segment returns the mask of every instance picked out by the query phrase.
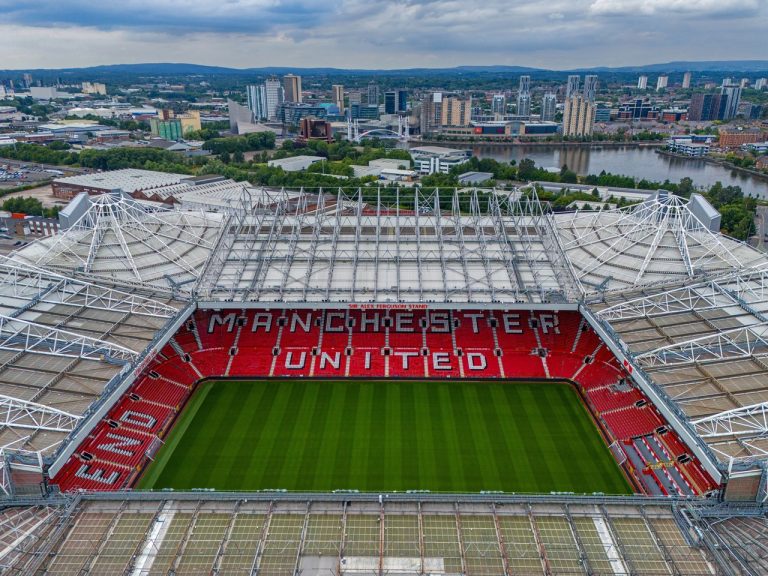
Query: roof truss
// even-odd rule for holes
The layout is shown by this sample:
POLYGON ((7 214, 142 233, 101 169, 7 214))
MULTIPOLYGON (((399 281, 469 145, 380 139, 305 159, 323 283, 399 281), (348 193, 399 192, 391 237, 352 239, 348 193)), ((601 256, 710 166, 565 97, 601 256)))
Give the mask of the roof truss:
POLYGON ((726 330, 657 348, 634 356, 640 365, 646 368, 661 366, 678 365, 748 357, 768 354, 768 323, 762 323, 726 330))
POLYGON ((122 346, 109 342, 81 335, 57 328, 23 320, 0 314, 0 349, 18 351, 24 351, 59 356, 111 361, 121 363, 131 362, 137 358, 138 353, 122 346))
POLYGON ((0 394, 0 426, 27 429, 69 433, 74 429, 81 417, 40 404, 21 400, 0 394))

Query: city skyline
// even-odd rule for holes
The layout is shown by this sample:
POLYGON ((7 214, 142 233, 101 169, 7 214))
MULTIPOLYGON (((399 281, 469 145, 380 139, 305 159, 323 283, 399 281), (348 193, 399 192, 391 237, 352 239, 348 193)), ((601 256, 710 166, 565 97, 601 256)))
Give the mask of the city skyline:
POLYGON ((416 67, 450 67, 481 62, 561 70, 597 66, 623 66, 682 60, 760 59, 768 57, 768 49, 760 39, 768 23, 768 5, 757 0, 701 0, 697 2, 678 0, 554 0, 544 10, 533 0, 517 0, 511 3, 491 0, 478 7, 449 1, 409 0, 380 4, 364 0, 340 0, 322 4, 301 0, 282 1, 238 0, 224 4, 203 0, 188 1, 181 10, 176 0, 128 0, 117 5, 85 0, 34 3, 27 0, 0 0, 0 49, 8 68, 60 68, 122 63, 170 61, 249 68, 261 65, 384 69, 416 67), (709 35, 719 38, 717 43, 701 43, 700 38, 709 35))

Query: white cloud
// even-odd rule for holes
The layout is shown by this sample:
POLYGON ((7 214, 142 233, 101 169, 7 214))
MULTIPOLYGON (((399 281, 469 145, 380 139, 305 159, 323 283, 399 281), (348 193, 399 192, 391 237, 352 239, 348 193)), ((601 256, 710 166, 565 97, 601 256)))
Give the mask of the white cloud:
POLYGON ((688 59, 768 59, 765 31, 768 27, 768 0, 549 0, 545 6, 538 0, 486 0, 481 3, 456 0, 147 0, 0 0, 0 68, 65 67, 115 63, 172 61, 241 67, 275 66, 369 68, 446 67, 467 64, 511 64, 563 69, 596 65, 614 66, 688 59), (751 18, 727 18, 746 14, 751 9, 751 18), (702 42, 703 38, 716 38, 718 42, 702 42))
POLYGON ((590 6, 590 11, 595 14, 608 15, 636 16, 641 15, 648 16, 674 13, 679 14, 691 14, 700 16, 728 14, 739 15, 755 12, 759 9, 759 0, 594 0, 590 6))

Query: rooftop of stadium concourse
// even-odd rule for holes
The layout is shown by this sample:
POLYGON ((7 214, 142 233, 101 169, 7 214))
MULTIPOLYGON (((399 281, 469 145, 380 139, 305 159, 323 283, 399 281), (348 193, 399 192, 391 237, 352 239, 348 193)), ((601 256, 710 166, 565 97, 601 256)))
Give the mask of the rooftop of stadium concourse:
POLYGON ((696 283, 663 288, 645 289, 613 295, 603 304, 595 307, 598 318, 608 322, 638 366, 684 411, 695 431, 702 436, 722 461, 768 459, 768 311, 768 269, 748 269, 696 283))
POLYGON ((461 573, 469 576, 488 574, 582 573, 585 569, 596 573, 637 574, 685 573, 690 576, 710 575, 715 558, 702 553, 683 536, 670 504, 557 501, 504 503, 458 499, 441 501, 394 498, 341 501, 309 498, 302 502, 274 498, 216 499, 198 493, 193 500, 165 500, 151 494, 146 500, 94 499, 94 494, 81 497, 79 507, 61 522, 67 528, 51 540, 52 554, 37 554, 27 566, 31 571, 76 572, 89 565, 95 572, 105 567, 120 572, 135 562, 153 573, 164 573, 175 566, 179 573, 207 573, 216 567, 226 573, 257 571, 261 574, 312 572, 319 565, 329 574, 356 568, 362 573, 383 571, 461 573), (167 523, 169 529, 159 531, 152 528, 167 523))
POLYGON ((78 198, 84 205, 74 224, 63 232, 34 242, 13 254, 15 260, 78 277, 93 278, 100 282, 141 287, 151 291, 189 295, 222 229, 223 215, 206 212, 166 210, 140 203, 122 194, 105 194, 98 196, 78 198))
POLYGON ((181 174, 172 174, 156 171, 127 168, 126 169, 107 171, 61 178, 55 180, 56 186, 75 187, 93 190, 113 191, 118 189, 130 193, 140 190, 146 190, 177 183, 191 177, 181 174))
POLYGON ((709 204, 700 197, 687 201, 679 197, 660 192, 636 206, 618 209, 557 214, 553 217, 567 257, 586 293, 597 293, 621 291, 642 286, 693 279, 765 263, 765 255, 752 247, 711 230, 719 227, 719 219, 709 204))
POLYGON ((397 197, 391 204, 376 198, 377 191, 342 191, 321 194, 274 192, 268 203, 271 209, 245 207, 236 214, 228 228, 236 233, 225 235, 197 289, 201 300, 330 303, 551 303, 577 302, 579 290, 565 261, 550 220, 538 201, 515 193, 484 195, 478 192, 408 193, 409 210, 401 208, 397 197))

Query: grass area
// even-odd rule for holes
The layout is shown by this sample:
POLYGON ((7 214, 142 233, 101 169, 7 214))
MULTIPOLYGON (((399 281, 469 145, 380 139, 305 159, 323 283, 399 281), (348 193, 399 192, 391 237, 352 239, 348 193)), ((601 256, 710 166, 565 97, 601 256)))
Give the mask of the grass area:
POLYGON ((410 381, 229 381, 203 383, 194 394, 155 460, 141 478, 136 488, 214 488, 222 490, 280 489, 322 491, 353 488, 362 491, 426 490, 448 492, 477 492, 485 489, 512 492, 542 492, 557 491, 623 493, 632 492, 575 390, 566 383, 514 383, 410 381))

